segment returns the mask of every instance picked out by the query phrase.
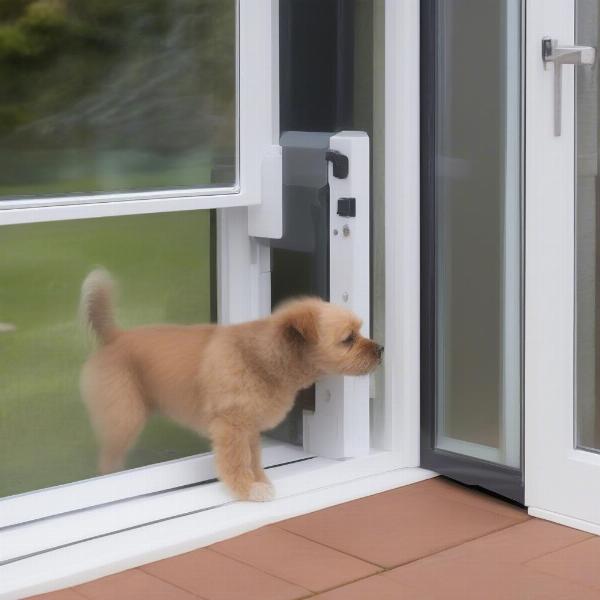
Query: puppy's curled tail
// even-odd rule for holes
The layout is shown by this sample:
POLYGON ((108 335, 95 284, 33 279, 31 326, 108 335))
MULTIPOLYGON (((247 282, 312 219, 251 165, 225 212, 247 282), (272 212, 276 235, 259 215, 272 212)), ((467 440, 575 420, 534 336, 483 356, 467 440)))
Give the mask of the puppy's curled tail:
POLYGON ((100 343, 107 344, 116 338, 119 332, 113 317, 113 298, 115 286, 114 281, 106 270, 99 268, 89 273, 82 284, 80 306, 80 316, 86 327, 95 334, 100 343))

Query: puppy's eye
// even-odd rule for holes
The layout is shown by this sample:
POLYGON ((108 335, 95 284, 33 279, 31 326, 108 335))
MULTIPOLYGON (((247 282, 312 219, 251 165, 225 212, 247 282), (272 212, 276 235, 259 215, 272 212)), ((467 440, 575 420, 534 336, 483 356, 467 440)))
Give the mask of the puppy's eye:
POLYGON ((356 338, 356 337, 355 333, 350 333, 342 342, 342 344, 348 345, 352 345, 354 342, 356 338))

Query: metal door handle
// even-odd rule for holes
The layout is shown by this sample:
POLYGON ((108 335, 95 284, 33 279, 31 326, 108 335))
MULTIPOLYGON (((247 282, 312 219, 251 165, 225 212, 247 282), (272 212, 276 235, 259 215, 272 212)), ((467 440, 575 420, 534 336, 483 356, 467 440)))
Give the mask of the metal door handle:
POLYGON ((546 70, 549 63, 554 63, 554 136, 561 136, 562 96, 562 67, 566 64, 571 64, 576 66, 585 65, 594 65, 596 58, 596 48, 587 46, 559 46, 557 41, 545 36, 542 40, 542 59, 546 70))

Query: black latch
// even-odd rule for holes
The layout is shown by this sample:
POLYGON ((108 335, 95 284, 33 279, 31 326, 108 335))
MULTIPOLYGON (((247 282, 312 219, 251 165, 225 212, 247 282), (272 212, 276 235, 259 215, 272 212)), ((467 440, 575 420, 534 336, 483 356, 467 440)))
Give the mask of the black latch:
POLYGON ((356 199, 353 197, 343 197, 338 199, 337 208, 337 214, 342 217, 356 217, 356 199))
POLYGON ((349 161, 347 156, 336 150, 327 150, 325 156, 326 161, 332 162, 333 168, 333 173, 334 177, 341 179, 347 178, 349 170, 349 161))

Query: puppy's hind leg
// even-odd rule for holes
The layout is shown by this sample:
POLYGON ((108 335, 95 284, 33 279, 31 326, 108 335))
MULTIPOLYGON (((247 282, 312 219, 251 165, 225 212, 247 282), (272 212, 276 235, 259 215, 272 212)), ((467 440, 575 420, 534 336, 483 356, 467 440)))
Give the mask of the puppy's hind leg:
POLYGON ((107 474, 122 469, 128 451, 134 443, 144 426, 148 416, 148 412, 138 387, 129 372, 125 368, 95 364, 85 369, 82 378, 82 395, 89 412, 91 421, 99 442, 98 470, 100 474, 107 474))

